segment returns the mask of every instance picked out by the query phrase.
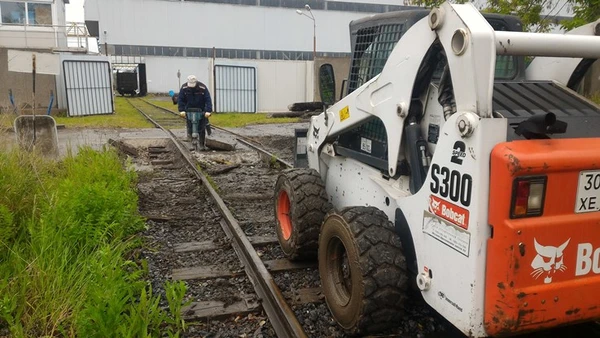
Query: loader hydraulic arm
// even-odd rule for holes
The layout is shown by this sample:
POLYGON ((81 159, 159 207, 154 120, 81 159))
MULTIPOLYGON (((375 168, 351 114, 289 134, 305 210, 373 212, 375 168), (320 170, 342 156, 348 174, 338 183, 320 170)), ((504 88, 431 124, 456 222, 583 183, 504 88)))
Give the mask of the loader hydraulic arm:
MULTIPOLYGON (((415 84, 421 65, 432 47, 441 44, 446 53, 450 70, 456 69, 456 76, 453 72, 452 80, 457 112, 470 112, 471 117, 465 117, 464 123, 469 124, 476 123, 477 115, 488 118, 492 113, 491 100, 494 74, 495 54, 493 30, 483 16, 473 7, 453 7, 446 4, 415 24, 404 34, 391 53, 381 73, 330 108, 323 114, 313 118, 308 142, 309 162, 316 166, 321 148, 325 141, 374 116, 378 117, 384 124, 387 135, 387 174, 395 177, 399 160, 404 156, 400 151, 404 135, 404 128, 414 98, 419 98, 420 94, 414 92, 415 84)), ((465 134, 470 132, 466 127, 465 134)))
POLYGON ((318 167, 319 154, 326 141, 375 116, 383 122, 387 136, 387 175, 396 177, 399 160, 407 157, 401 149, 405 132, 406 120, 412 104, 422 93, 415 92, 415 82, 418 77, 420 67, 431 48, 438 44, 442 45, 451 75, 456 114, 458 114, 457 127, 463 137, 468 137, 477 126, 479 119, 492 117, 492 100, 496 55, 518 55, 572 58, 597 58, 600 54, 600 39, 595 36, 583 36, 575 34, 562 35, 500 31, 496 32, 472 4, 456 5, 445 3, 440 7, 432 10, 428 17, 417 22, 404 34, 391 53, 381 73, 329 108, 325 113, 313 118, 308 141, 308 157, 312 167, 318 167))

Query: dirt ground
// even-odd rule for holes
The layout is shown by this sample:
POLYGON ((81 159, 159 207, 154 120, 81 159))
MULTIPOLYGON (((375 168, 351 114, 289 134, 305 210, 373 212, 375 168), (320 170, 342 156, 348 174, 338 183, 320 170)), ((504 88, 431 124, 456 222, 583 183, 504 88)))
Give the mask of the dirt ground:
MULTIPOLYGON (((133 163, 142 174, 139 187, 140 197, 140 211, 145 215, 159 215, 167 220, 148 222, 149 228, 145 235, 152 249, 144 251, 143 256, 148 262, 153 287, 161 292, 163 284, 171 278, 173 269, 216 264, 233 272, 241 272, 244 268, 232 252, 226 248, 228 242, 218 224, 219 217, 213 204, 201 184, 185 170, 180 162, 161 168, 151 165, 149 160, 142 155, 133 163), (172 248, 181 242, 210 241, 223 245, 223 249, 208 254, 203 252, 175 253, 172 248)), ((194 154, 195 158, 217 188, 220 194, 248 236, 275 236, 275 224, 272 198, 275 181, 281 169, 237 141, 234 136, 215 130, 211 138, 237 145, 235 152, 208 151, 194 154), (222 169, 236 167, 224 173, 222 169)), ((185 336, 192 337, 228 337, 232 336, 275 337, 274 332, 263 312, 238 318, 195 323, 185 336)), ((241 276, 233 278, 210 280, 195 280, 186 282, 189 288, 188 299, 194 301, 219 300, 230 304, 241 300, 253 302, 258 301, 248 280, 241 276)), ((418 299, 412 299, 405 318, 400 319, 398 328, 386 333, 398 337, 425 337, 449 331, 447 324, 436 319, 434 313, 418 299)), ((251 138, 276 155, 289 162, 293 162, 293 129, 304 126, 292 125, 239 127, 235 132, 251 138)), ((335 323, 325 302, 298 304, 291 306, 300 322, 310 337, 346 337, 342 329, 335 323)), ((321 286, 318 271, 316 267, 300 270, 274 273, 273 277, 282 292, 292 294, 297 290, 321 286)), ((263 260, 281 259, 285 257, 277 243, 261 247, 257 250, 263 260)), ((151 144, 161 144, 159 140, 131 140, 127 142, 143 152, 151 144)))

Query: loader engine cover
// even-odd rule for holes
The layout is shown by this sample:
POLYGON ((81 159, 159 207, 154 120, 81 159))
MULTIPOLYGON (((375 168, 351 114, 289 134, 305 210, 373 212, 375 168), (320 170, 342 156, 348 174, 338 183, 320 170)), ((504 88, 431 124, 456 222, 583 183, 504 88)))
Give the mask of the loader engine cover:
POLYGON ((489 223, 493 230, 493 235, 488 241, 485 307, 485 327, 488 334, 497 335, 542 329, 568 323, 588 320, 600 317, 600 307, 596 295, 600 294, 600 164, 597 154, 600 147, 600 138, 580 138, 516 141, 498 144, 491 154, 491 169, 489 223))

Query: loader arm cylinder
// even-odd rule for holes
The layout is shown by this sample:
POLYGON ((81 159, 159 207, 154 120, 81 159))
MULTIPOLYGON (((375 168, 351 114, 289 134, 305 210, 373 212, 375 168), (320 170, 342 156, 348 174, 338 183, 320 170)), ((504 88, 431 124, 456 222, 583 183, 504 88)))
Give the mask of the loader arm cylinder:
POLYGON ((600 37, 594 36, 570 35, 548 34, 520 32, 502 31, 495 31, 496 43, 496 50, 498 55, 533 56, 563 57, 584 58, 600 58, 600 37))

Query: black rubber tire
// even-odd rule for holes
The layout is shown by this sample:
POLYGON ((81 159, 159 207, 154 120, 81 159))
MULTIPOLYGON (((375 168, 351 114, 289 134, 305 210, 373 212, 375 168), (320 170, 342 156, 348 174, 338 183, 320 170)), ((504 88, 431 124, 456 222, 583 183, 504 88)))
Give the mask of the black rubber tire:
POLYGON ((274 206, 277 236, 281 247, 287 258, 291 260, 303 260, 316 259, 317 255, 319 230, 326 214, 332 207, 328 200, 324 185, 319 174, 314 169, 295 168, 285 170, 278 177, 274 190, 274 206))
POLYGON ((400 316, 402 316, 407 295, 408 277, 407 266, 400 240, 386 214, 374 207, 351 207, 338 212, 331 211, 326 217, 321 229, 318 254, 321 285, 328 306, 337 323, 351 335, 373 334, 397 325, 400 316), (349 276, 344 276, 344 272, 349 272, 349 276))

